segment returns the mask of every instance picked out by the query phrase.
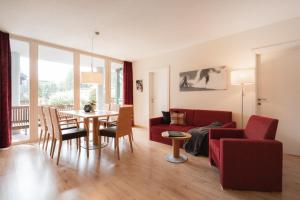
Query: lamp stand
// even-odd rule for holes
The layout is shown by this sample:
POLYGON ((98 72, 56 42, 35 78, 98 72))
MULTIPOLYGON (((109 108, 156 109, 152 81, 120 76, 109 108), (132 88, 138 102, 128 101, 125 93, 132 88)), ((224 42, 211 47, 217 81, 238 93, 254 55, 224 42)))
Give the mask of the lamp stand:
POLYGON ((244 85, 242 82, 241 87, 241 91, 242 89, 241 94, 242 98, 241 107, 241 128, 244 128, 244 122, 243 124, 244 114, 244 107, 243 109, 244 105, 244 85))

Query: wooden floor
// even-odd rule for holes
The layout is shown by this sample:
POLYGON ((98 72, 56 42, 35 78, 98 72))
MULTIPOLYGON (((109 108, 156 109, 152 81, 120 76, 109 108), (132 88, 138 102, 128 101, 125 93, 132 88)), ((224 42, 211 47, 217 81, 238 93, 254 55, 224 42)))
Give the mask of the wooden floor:
POLYGON ((142 129, 134 129, 134 154, 130 152, 128 139, 121 141, 121 159, 119 162, 114 154, 112 145, 103 149, 101 160, 98 156, 98 151, 91 151, 89 160, 86 157, 85 150, 82 149, 81 154, 77 153, 75 146, 70 147, 66 144, 64 144, 59 166, 56 166, 55 160, 51 160, 47 154, 36 144, 30 145, 30 144, 14 146, 7 150, 0 151, 0 200, 7 200, 13 199, 20 200, 26 199, 30 200, 70 199, 87 199, 91 200, 96 199, 110 199, 114 200, 125 199, 135 199, 139 200, 146 199, 194 199, 217 200, 242 199, 257 200, 255 199, 267 200, 276 199, 287 200, 300 199, 300 157, 284 155, 283 193, 271 193, 225 190, 220 187, 218 170, 210 166, 207 158, 203 157, 196 157, 189 155, 189 161, 183 164, 172 164, 165 161, 165 155, 171 151, 171 146, 149 141, 147 131, 142 129))

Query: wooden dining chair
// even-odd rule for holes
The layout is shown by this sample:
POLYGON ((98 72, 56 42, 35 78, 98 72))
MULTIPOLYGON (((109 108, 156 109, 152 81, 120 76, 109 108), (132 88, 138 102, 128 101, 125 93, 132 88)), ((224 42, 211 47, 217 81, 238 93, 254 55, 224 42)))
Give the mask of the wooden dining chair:
MULTIPOLYGON (((117 120, 118 120, 118 116, 109 116, 107 119, 106 126, 104 127, 109 127, 116 126, 117 120)), ((120 106, 119 104, 111 104, 110 107, 110 111, 112 111, 119 112, 120 106)))
POLYGON ((87 157, 89 157, 89 147, 88 130, 85 126, 85 128, 80 128, 78 122, 77 124, 77 128, 68 129, 62 130, 59 122, 59 118, 58 116, 57 109, 53 107, 50 108, 50 113, 53 126, 53 144, 51 156, 53 157, 55 150, 57 139, 59 142, 59 146, 57 158, 57 165, 59 164, 60 154, 61 152, 62 142, 66 140, 78 139, 79 143, 79 147, 81 142, 80 138, 85 137, 86 139, 86 145, 87 157))
MULTIPOLYGON (((44 135, 44 139, 45 147, 43 145, 43 149, 44 147, 46 152, 47 151, 49 140, 51 135, 51 138, 53 138, 53 127, 51 118, 50 113, 49 107, 43 106, 42 111, 43 109, 43 113, 45 117, 45 121, 47 128, 47 130, 44 135)), ((51 148, 50 153, 50 157, 51 155, 52 148, 51 148)), ((52 143, 51 146, 52 147, 52 143)))
MULTIPOLYGON (((133 105, 131 104, 124 104, 123 107, 131 107, 132 109, 131 117, 132 125, 133 127, 134 125, 134 112, 133 105)), ((132 141, 134 141, 133 134, 131 134, 132 141)))
MULTIPOLYGON (((131 116, 133 111, 132 107, 120 107, 119 111, 119 115, 117 121, 116 126, 102 129, 99 130, 99 140, 101 144, 101 136, 104 136, 114 138, 114 146, 117 152, 118 159, 120 160, 119 147, 119 138, 127 135, 129 138, 131 152, 133 152, 132 141, 132 136, 131 138, 132 132, 132 123, 131 116)), ((100 147, 99 154, 100 156, 101 154, 101 149, 100 147)))
POLYGON ((42 140, 43 142, 43 147, 44 149, 45 141, 46 141, 47 129, 46 121, 43 109, 43 106, 39 106, 38 109, 38 116, 40 127, 39 146, 42 140))
MULTIPOLYGON (((45 120, 45 124, 47 128, 44 134, 43 149, 44 147, 46 152, 47 151, 48 145, 50 138, 52 138, 52 143, 53 141, 53 127, 52 120, 50 114, 49 106, 43 106, 42 109, 44 116, 45 120)), ((61 130, 65 130, 75 128, 77 128, 77 119, 75 118, 70 118, 68 119, 64 119, 59 121, 59 124, 61 128, 61 130)), ((52 150, 50 150, 50 157, 51 155, 52 150)), ((51 147, 52 149, 52 144, 51 143, 51 147)))

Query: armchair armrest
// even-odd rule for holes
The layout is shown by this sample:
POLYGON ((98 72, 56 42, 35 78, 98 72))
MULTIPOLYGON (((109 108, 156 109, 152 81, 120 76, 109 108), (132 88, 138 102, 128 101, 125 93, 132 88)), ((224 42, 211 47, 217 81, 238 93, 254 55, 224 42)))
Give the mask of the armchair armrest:
POLYGON ((214 128, 209 130, 209 139, 213 139, 230 138, 244 138, 244 131, 243 129, 229 128, 214 128))
POLYGON ((152 125, 160 124, 162 123, 162 121, 163 117, 159 117, 155 118, 151 118, 149 121, 150 128, 152 125))
POLYGON ((224 187, 234 187, 238 189, 248 189, 270 191, 282 191, 282 185, 282 143, 274 140, 260 140, 238 139, 220 139, 220 160, 221 182, 224 187))
POLYGON ((236 122, 227 122, 229 123, 225 123, 225 124, 220 127, 222 128, 236 128, 236 122))

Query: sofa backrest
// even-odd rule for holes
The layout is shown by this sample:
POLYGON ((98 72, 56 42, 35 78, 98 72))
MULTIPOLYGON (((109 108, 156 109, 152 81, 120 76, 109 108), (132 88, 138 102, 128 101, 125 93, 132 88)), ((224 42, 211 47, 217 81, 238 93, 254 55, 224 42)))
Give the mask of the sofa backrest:
POLYGON ((270 139, 274 140, 275 139, 278 123, 278 121, 279 120, 266 117, 256 115, 252 115, 249 119, 247 125, 245 129, 245 134, 248 139, 270 139))
POLYGON ((217 121, 223 123, 223 124, 227 123, 232 122, 232 112, 226 111, 203 110, 185 109, 173 108, 169 110, 172 111, 185 112, 186 114, 186 121, 188 125, 192 125, 197 127, 206 126, 212 123, 217 121))

